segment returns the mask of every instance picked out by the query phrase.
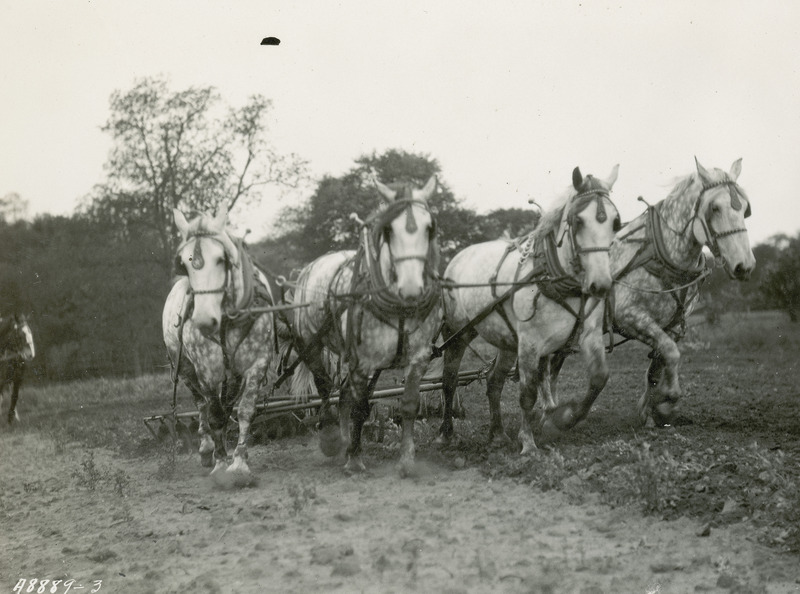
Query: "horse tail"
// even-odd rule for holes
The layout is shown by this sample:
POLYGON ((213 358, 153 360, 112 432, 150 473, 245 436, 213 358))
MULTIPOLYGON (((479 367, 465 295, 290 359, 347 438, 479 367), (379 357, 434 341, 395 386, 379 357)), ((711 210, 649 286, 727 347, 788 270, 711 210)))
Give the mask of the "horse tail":
MULTIPOLYGON (((312 396, 318 395, 318 392, 312 371, 305 364, 301 362, 294 371, 291 386, 291 391, 294 396, 296 402, 306 402, 312 396)), ((324 349, 322 359, 326 370, 329 376, 334 379, 334 384, 339 383, 335 380, 340 377, 340 357, 335 353, 328 349, 324 349)))
POLYGON ((427 368, 426 377, 440 377, 443 375, 444 365, 444 357, 437 357, 432 359, 430 363, 427 368))
POLYGON ((291 393, 293 394, 295 402, 307 402, 310 397, 318 393, 316 387, 313 374, 310 370, 304 363, 299 363, 293 373, 291 384, 291 393))

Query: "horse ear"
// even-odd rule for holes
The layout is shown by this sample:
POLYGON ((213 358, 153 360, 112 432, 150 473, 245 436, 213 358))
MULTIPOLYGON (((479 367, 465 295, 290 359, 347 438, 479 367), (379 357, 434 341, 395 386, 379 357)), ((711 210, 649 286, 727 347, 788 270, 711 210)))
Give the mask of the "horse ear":
POLYGON ((373 177, 373 181, 384 200, 389 202, 394 201, 396 196, 396 192, 387 186, 380 182, 377 178, 373 177))
POLYGON ((437 185, 437 179, 434 174, 426 183, 424 187, 420 190, 416 190, 412 193, 416 199, 426 201, 432 196, 436 189, 437 185))
POLYGON ((573 171, 572 175, 572 179, 573 187, 579 192, 583 183, 583 177, 580 171, 579 167, 576 166, 573 171))
POLYGON ((610 175, 606 180, 606 184, 609 190, 612 188, 618 177, 619 164, 616 164, 613 168, 610 175))
POLYGON ((184 240, 186 239, 189 225, 184 215, 178 208, 173 209, 174 220, 177 227, 180 233, 184 240))
POLYGON ((730 172, 730 176, 733 181, 737 180, 741 172, 741 166, 742 158, 740 158, 734 162, 731 167, 730 172))
POLYGON ((229 210, 229 205, 227 201, 224 201, 219 204, 216 214, 214 218, 214 224, 220 231, 224 229, 227 222, 227 218, 229 210))
POLYGON ((710 173, 701 165, 695 155, 696 168, 701 181, 705 184, 713 183, 710 173))

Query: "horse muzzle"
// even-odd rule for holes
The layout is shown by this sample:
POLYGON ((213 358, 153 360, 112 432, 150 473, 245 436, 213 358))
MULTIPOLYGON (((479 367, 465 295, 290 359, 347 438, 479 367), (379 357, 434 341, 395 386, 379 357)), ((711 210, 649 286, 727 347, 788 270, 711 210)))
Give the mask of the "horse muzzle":
POLYGON ((748 267, 741 263, 737 263, 732 269, 726 265, 726 269, 730 278, 740 281, 748 281, 750 278, 754 267, 748 267))
POLYGON ((216 337, 220 329, 220 322, 218 318, 211 316, 193 316, 192 320, 199 331, 207 338, 216 337))

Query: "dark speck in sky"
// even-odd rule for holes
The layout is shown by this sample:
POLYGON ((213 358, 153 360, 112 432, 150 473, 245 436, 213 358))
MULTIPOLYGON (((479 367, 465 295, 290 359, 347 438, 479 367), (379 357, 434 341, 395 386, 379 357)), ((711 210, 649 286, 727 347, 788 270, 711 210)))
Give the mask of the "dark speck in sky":
POLYGON ((276 46, 280 44, 280 40, 278 38, 274 37, 266 37, 261 40, 261 45, 272 45, 276 46))

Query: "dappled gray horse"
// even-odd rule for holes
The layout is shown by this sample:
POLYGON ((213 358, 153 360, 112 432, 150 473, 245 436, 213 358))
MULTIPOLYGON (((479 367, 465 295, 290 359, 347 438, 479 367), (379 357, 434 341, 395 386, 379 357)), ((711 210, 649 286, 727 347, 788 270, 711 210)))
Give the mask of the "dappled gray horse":
MULTIPOLYGON (((601 180, 590 175, 582 176, 578 167, 573 172, 573 186, 554 208, 545 213, 534 231, 517 241, 499 240, 473 245, 457 254, 445 271, 443 305, 445 311, 443 388, 445 403, 439 442, 447 442, 452 434, 452 407, 461 359, 468 344, 479 335, 499 350, 487 382, 491 419, 489 440, 499 436, 507 439, 500 415, 500 398, 504 381, 515 360, 519 361, 520 383, 520 404, 523 415, 519 436, 525 453, 536 447, 531 429, 540 378, 540 360, 559 349, 579 343, 590 376, 587 399, 593 399, 605 385, 609 375, 602 338, 606 296, 612 287, 609 251, 611 242, 620 225, 619 214, 608 196, 619 173, 616 165, 607 180, 601 180)), ((559 425, 571 422, 566 411, 550 405, 544 420, 559 425)))
POLYGON ((204 214, 189 222, 178 209, 173 212, 182 240, 176 258, 178 273, 182 275, 174 285, 165 304, 162 321, 164 339, 174 370, 190 389, 200 412, 200 453, 203 466, 213 466, 212 476, 224 471, 237 482, 249 480, 246 444, 257 398, 267 392, 275 377, 275 324, 271 313, 253 313, 249 309, 273 305, 273 299, 267 279, 254 265, 242 241, 233 239, 226 230, 226 210, 223 205, 216 217, 204 214), (228 468, 225 440, 228 421, 238 401, 239 436, 232 463, 228 468))
MULTIPOLYGON (((622 336, 640 341, 652 347, 651 362, 646 374, 645 390, 638 404, 641 421, 664 425, 674 420, 677 403, 682 394, 678 376, 680 353, 676 343, 685 331, 685 322, 698 300, 700 283, 707 273, 703 247, 707 246, 715 257, 721 259, 729 276, 740 281, 748 280, 756 262, 750 244, 744 219, 751 215, 750 200, 737 182, 741 169, 741 158, 733 163, 728 173, 716 168, 709 171, 696 161, 696 172, 680 180, 665 199, 647 209, 617 234, 610 252, 615 277, 613 329, 622 336)), ((552 399, 548 390, 555 391, 555 382, 569 350, 564 350, 552 358, 550 387, 545 386, 546 396, 552 399)))
POLYGON ((419 401, 419 385, 431 357, 432 345, 441 323, 440 294, 438 279, 438 248, 434 221, 427 202, 437 186, 433 176, 421 190, 402 184, 385 185, 375 181, 384 202, 362 227, 358 251, 339 251, 322 256, 304 268, 298 278, 294 299, 296 303, 310 303, 310 307, 294 310, 293 330, 300 343, 317 347, 304 350, 303 362, 293 378, 293 393, 308 393, 311 377, 323 402, 320 414, 320 445, 325 455, 336 456, 349 439, 345 468, 350 471, 365 469, 361 457, 361 432, 370 412, 369 395, 381 370, 391 368, 405 369, 405 385, 400 407, 403 425, 399 469, 402 476, 413 472, 415 453, 413 433, 419 401), (328 400, 334 385, 323 364, 323 348, 338 354, 346 365, 347 375, 340 399, 338 428, 328 400))

